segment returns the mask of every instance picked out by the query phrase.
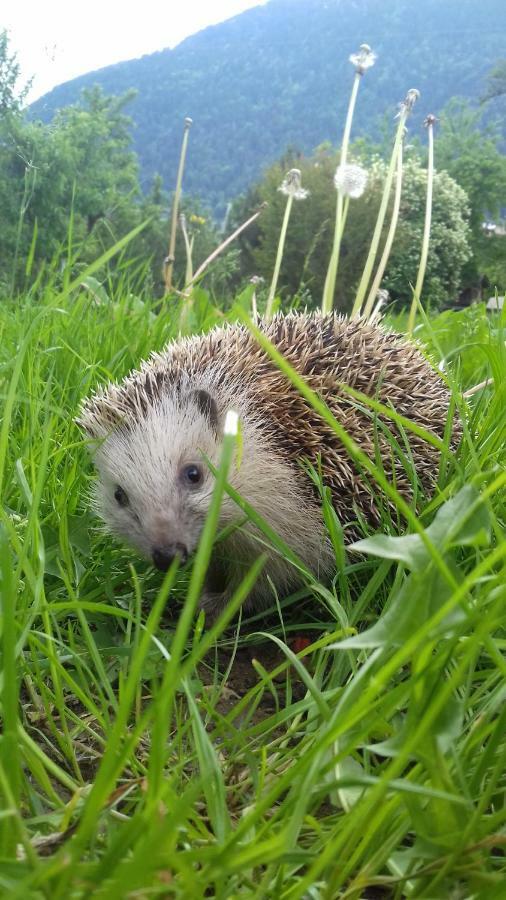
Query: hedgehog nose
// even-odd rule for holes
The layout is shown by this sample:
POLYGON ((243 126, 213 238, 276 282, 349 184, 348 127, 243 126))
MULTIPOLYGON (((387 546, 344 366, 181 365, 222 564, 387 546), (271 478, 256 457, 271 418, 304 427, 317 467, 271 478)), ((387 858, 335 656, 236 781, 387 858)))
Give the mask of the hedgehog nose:
POLYGON ((178 556, 181 562, 185 563, 188 557, 188 552, 186 546, 180 543, 175 543, 160 547, 155 547, 152 552, 152 558, 154 566, 161 571, 166 572, 169 568, 175 557, 178 556))

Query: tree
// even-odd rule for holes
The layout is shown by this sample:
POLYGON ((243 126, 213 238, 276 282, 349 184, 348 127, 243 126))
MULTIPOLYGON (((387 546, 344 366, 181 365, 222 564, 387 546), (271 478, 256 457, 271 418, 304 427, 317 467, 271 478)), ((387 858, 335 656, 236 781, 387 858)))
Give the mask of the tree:
POLYGON ((480 231, 484 217, 495 216, 506 203, 506 157, 499 148, 501 137, 493 124, 486 125, 483 120, 483 111, 473 107, 463 98, 453 98, 441 113, 440 127, 435 150, 437 168, 446 170, 464 189, 468 195, 471 212, 471 226, 475 233, 480 231))
POLYGON ((73 241, 84 245, 82 256, 85 260, 112 243, 140 222, 140 191, 136 156, 130 149, 130 121, 123 111, 133 94, 129 93, 120 98, 108 97, 97 88, 83 92, 81 104, 61 111, 51 126, 32 121, 19 112, 4 118, 0 127, 0 208, 2 212, 0 227, 0 256, 4 266, 16 268, 16 261, 25 259, 36 227, 35 262, 50 259, 67 238, 71 213, 73 218, 73 241))
POLYGON ((0 119, 12 114, 20 112, 22 104, 30 88, 30 82, 21 88, 18 85, 20 73, 20 67, 15 54, 10 55, 9 50, 9 36, 7 31, 4 29, 0 31, 0 119))
POLYGON ((482 103, 498 97, 502 97, 506 95, 506 59, 501 59, 490 73, 488 79, 487 89, 482 99, 482 103))
MULTIPOLYGON (((286 295, 303 294, 303 300, 316 307, 320 304, 330 253, 334 221, 336 196, 332 181, 338 158, 328 145, 322 145, 311 158, 284 159, 283 166, 276 164, 267 171, 263 180, 234 211, 235 219, 246 217, 246 213, 265 199, 269 204, 258 221, 256 233, 246 233, 241 244, 249 271, 269 279, 272 272, 285 201, 277 190, 286 169, 294 164, 302 171, 302 185, 310 191, 309 199, 293 207, 279 282, 286 295)), ((446 172, 437 172, 435 178, 431 247, 423 295, 435 305, 454 298, 460 287, 462 268, 470 254, 467 198, 465 193, 446 172)), ((405 163, 402 201, 398 229, 383 284, 394 299, 406 304, 410 303, 420 256, 424 217, 427 173, 420 159, 416 156, 405 163)), ((387 167, 378 156, 357 159, 369 169, 369 183, 361 198, 351 201, 341 247, 336 296, 336 307, 346 312, 350 309, 367 254, 381 198, 387 167)))
MULTIPOLYGON (((445 170, 435 172, 429 252, 424 282, 422 299, 437 307, 446 302, 455 300, 461 288, 464 267, 471 257, 471 230, 469 224, 469 208, 467 194, 445 170)), ((405 302, 411 301, 412 294, 411 285, 415 282, 421 251, 427 187, 427 171, 416 157, 405 162, 399 224, 384 280, 384 286, 394 299, 399 299, 405 302)), ((382 186, 386 172, 386 166, 382 161, 377 178, 382 186)))
POLYGON ((484 276, 493 288, 505 289, 506 285, 505 277, 506 237, 489 238, 483 228, 484 221, 499 218, 506 205, 506 156, 501 149, 501 134, 494 124, 484 122, 484 109, 477 109, 461 98, 454 98, 444 109, 441 116, 441 126, 436 145, 436 164, 439 169, 445 169, 466 192, 469 200, 472 235, 471 240, 473 254, 464 271, 464 279, 471 290, 480 291, 484 276))

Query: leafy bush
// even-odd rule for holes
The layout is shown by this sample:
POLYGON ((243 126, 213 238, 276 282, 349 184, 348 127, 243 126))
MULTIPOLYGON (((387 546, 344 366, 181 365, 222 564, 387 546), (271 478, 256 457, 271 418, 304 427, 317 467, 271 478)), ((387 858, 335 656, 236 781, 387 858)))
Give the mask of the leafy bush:
MULTIPOLYGON (((268 207, 263 213, 254 232, 247 232, 241 240, 244 266, 267 279, 272 271, 278 236, 284 211, 284 200, 278 189, 289 162, 301 169, 303 186, 310 191, 309 199, 294 207, 286 242, 280 279, 287 295, 309 292, 312 306, 319 306, 331 247, 336 201, 333 179, 338 157, 328 146, 323 146, 311 157, 286 157, 267 171, 262 182, 235 206, 234 215, 236 219, 243 217, 262 201, 267 201, 268 207)), ((446 301, 455 299, 459 289, 462 270, 470 255, 469 209, 465 191, 445 172, 436 172, 429 262, 423 296, 436 308, 446 301)), ((417 155, 405 162, 400 219, 384 282, 393 299, 403 304, 410 304, 418 266, 425 211, 427 173, 417 155)), ((374 157, 368 161, 369 181, 363 196, 351 202, 341 247, 341 258, 337 284, 337 309, 350 309, 368 250, 381 198, 387 167, 381 159, 374 157)), ((384 239, 388 225, 388 216, 383 235, 384 239)))

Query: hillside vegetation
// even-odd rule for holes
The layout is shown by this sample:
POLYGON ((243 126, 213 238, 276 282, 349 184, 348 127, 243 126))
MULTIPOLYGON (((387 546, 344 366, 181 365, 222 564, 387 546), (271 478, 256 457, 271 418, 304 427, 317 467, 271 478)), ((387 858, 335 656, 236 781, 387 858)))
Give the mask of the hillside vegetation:
POLYGON ((32 105, 33 115, 47 121, 56 110, 77 101, 82 89, 98 83, 109 94, 121 94, 133 87, 139 92, 129 108, 134 121, 134 148, 139 155, 143 184, 148 185, 156 172, 163 176, 166 188, 172 189, 184 116, 194 118, 185 187, 188 192, 200 195, 218 214, 291 144, 308 153, 326 139, 335 144, 341 136, 336 126, 343 121, 348 97, 349 71, 346 57, 365 39, 379 55, 375 75, 365 86, 355 124, 355 135, 380 136, 385 113, 391 115, 409 87, 418 87, 423 98, 410 128, 415 135, 426 113, 438 113, 455 94, 477 100, 485 91, 485 75, 504 53, 506 6, 503 0, 323 0, 271 0, 266 4, 197 34, 176 47, 90 73, 58 87, 32 105))

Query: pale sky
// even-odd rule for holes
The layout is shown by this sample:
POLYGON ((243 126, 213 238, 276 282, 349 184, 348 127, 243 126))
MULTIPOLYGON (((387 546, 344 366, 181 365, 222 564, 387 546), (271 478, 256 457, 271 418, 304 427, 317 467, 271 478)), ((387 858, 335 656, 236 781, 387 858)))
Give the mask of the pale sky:
POLYGON ((134 58, 168 47, 173 47, 186 37, 209 25, 217 23, 240 13, 249 8, 262 4, 265 0, 146 0, 130 4, 120 0, 86 0, 78 4, 63 0, 1 0, 0 29, 7 28, 10 34, 10 50, 16 52, 24 80, 34 76, 29 101, 33 100, 56 85, 84 73, 120 61, 134 58))

